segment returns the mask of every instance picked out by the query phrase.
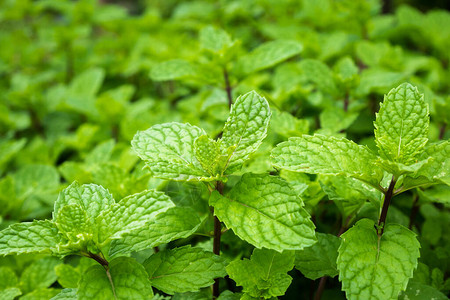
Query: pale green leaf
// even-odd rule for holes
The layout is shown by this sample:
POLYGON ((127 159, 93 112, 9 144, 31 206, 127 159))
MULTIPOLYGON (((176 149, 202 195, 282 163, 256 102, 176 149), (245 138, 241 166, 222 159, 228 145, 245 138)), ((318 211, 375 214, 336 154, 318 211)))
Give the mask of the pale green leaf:
POLYGON ((301 44, 296 41, 290 40, 276 40, 274 41, 266 42, 255 49, 247 55, 243 56, 239 59, 237 68, 244 73, 248 74, 254 72, 267 68, 271 67, 277 64, 298 54, 302 51, 303 47, 301 44))
POLYGON ((285 142, 278 144, 276 148, 272 151, 271 155, 274 166, 279 168, 297 172, 302 172, 314 174, 343 175, 350 176, 370 184, 377 188, 383 176, 382 170, 373 167, 377 157, 366 147, 357 144, 344 138, 338 138, 330 136, 318 135, 313 136, 305 135, 301 137, 294 137, 285 142))
POLYGON ((334 277, 339 273, 336 265, 336 261, 338 254, 338 249, 341 242, 339 238, 333 235, 329 234, 317 233, 318 242, 312 246, 295 252, 295 267, 302 272, 303 275, 308 278, 314 280, 324 276, 334 277))
POLYGON ((287 182, 280 178, 266 175, 244 174, 241 179, 225 197, 214 191, 209 202, 214 208, 214 214, 242 239, 259 248, 263 247, 279 251, 288 250, 300 250, 315 243, 316 239, 313 224, 308 213, 303 207, 303 202, 287 182))
POLYGON ((83 273, 78 288, 78 300, 89 300, 94 299, 99 300, 122 299, 151 299, 153 296, 153 291, 147 273, 142 265, 136 262, 133 258, 125 257, 120 257, 111 261, 108 266, 108 270, 99 265, 93 266, 83 273))
POLYGON ((421 158, 424 159, 429 158, 424 165, 414 174, 410 174, 404 179, 403 184, 405 189, 426 184, 430 184, 443 183, 450 186, 450 142, 449 140, 431 144, 427 146, 421 158))
POLYGON ((189 62, 184 60, 178 59, 166 61, 158 64, 153 67, 150 73, 151 79, 155 81, 163 81, 172 80, 195 77, 198 75, 197 72, 196 67, 189 62))
POLYGON ((235 149, 234 145, 230 147, 224 152, 221 146, 221 140, 217 141, 210 139, 207 135, 203 135, 195 140, 194 145, 194 151, 196 159, 198 160, 204 170, 208 172, 211 176, 215 176, 217 177, 222 175, 232 154, 235 149))
POLYGON ((15 183, 16 193, 24 198, 30 194, 35 194, 42 193, 47 191, 52 192, 57 192, 60 182, 60 178, 58 172, 55 167, 47 165, 31 165, 27 165, 23 167, 17 172, 13 176, 15 183))
POLYGON ((333 76, 331 69, 324 63, 318 60, 312 59, 303 59, 299 64, 300 68, 310 81, 314 82, 321 91, 332 94, 337 94, 337 88, 333 76))
POLYGON ((28 293, 34 290, 41 288, 47 288, 55 282, 57 278, 55 271, 55 267, 63 262, 57 258, 51 257, 47 257, 35 261, 22 272, 20 279, 20 286, 23 293, 28 293))
POLYGON ((53 220, 60 222, 57 218, 59 210, 66 205, 77 204, 85 211, 89 219, 94 219, 104 210, 108 209, 110 205, 114 204, 115 202, 111 194, 105 189, 99 185, 91 184, 80 185, 76 182, 73 182, 70 186, 63 190, 60 194, 54 205, 53 220))
POLYGON ((210 252, 207 252, 200 248, 191 248, 189 245, 184 247, 161 251, 150 256, 143 264, 149 276, 152 285, 162 291, 169 294, 189 292, 197 291, 201 288, 209 286, 214 283, 214 278, 222 277, 226 275, 225 269, 226 263, 225 259, 210 252))
POLYGON ((309 128, 309 124, 308 120, 304 119, 299 119, 295 117, 291 114, 287 112, 283 111, 281 112, 277 110, 272 110, 272 115, 270 123, 269 132, 273 131, 282 136, 288 138, 294 136, 300 136, 308 132, 309 128))
POLYGON ((231 46, 232 42, 230 37, 224 30, 215 28, 211 26, 207 26, 201 30, 199 35, 200 45, 203 48, 214 52, 218 52, 231 46))
POLYGON ((22 300, 38 300, 49 299, 53 297, 58 294, 60 290, 59 289, 49 288, 40 288, 35 290, 25 295, 20 298, 22 300))
POLYGON ((104 142, 103 142, 97 146, 86 156, 85 161, 86 163, 90 165, 95 164, 104 163, 109 161, 113 150, 115 145, 115 141, 112 139, 104 142))
POLYGON ((154 190, 148 190, 128 196, 117 203, 112 205, 109 210, 104 211, 97 219, 99 226, 99 242, 102 243, 111 239, 118 239, 124 234, 131 231, 145 226, 155 218, 155 216, 165 211, 174 205, 168 196, 161 192, 154 190))
POLYGON ((18 282, 18 279, 16 273, 9 267, 3 266, 5 267, 0 267, 0 290, 2 290, 6 288, 13 287, 17 286, 18 282))
POLYGON ((393 224, 387 224, 384 229, 384 232, 380 238, 374 226, 374 222, 368 219, 362 219, 355 225, 342 235, 342 240, 337 261, 337 265, 339 272, 339 280, 342 281, 342 288, 346 293, 347 299, 351 300, 358 299, 377 299, 382 300, 397 299, 400 291, 405 290, 409 279, 413 276, 413 272, 417 265, 420 245, 414 233, 401 225, 393 224))
POLYGON ((1 290, 0 291, 0 299, 5 300, 13 300, 18 296, 22 294, 22 293, 19 288, 13 287, 12 288, 8 288, 1 290))
POLYGON ((61 291, 61 292, 50 299, 51 300, 78 300, 77 291, 77 289, 75 288, 66 288, 61 291))
POLYGON ((392 90, 385 96, 383 103, 381 103, 379 112, 376 115, 375 128, 375 138, 381 158, 408 165, 412 164, 416 162, 416 158, 423 150, 428 140, 429 115, 428 106, 425 101, 423 95, 418 92, 417 88, 407 83, 404 83, 392 90))
POLYGON ((55 272, 57 276, 57 280, 60 285, 65 288, 77 288, 78 286, 78 281, 80 280, 81 276, 80 272, 78 272, 75 268, 70 265, 66 264, 60 264, 55 267, 55 272))
POLYGON ((202 180, 209 181, 216 179, 210 176, 201 166, 194 155, 194 143, 195 139, 206 133, 203 130, 195 126, 173 122, 172 123, 158 124, 144 131, 138 132, 134 137, 131 143, 132 147, 139 157, 145 161, 153 176, 160 178, 181 181, 202 180))
POLYGON ((56 251, 55 247, 60 241, 57 228, 51 221, 34 221, 32 222, 24 222, 11 225, 7 228, 1 231, 0 232, 0 255, 18 254, 25 253, 34 253, 45 252, 50 253, 56 251))
POLYGON ((88 216, 85 210, 84 210, 77 204, 64 205, 59 211, 55 223, 61 233, 64 233, 69 240, 76 242, 79 234, 89 233, 93 232, 94 223, 90 220, 88 220, 88 216))
POLYGON ((251 297, 266 298, 264 299, 284 295, 292 280, 292 278, 286 273, 294 267, 294 251, 288 251, 280 253, 275 251, 266 249, 254 249, 253 253, 250 259, 239 260, 231 262, 226 269, 229 275, 239 286, 243 286, 243 291, 251 297))
POLYGON ((266 99, 257 94, 254 90, 239 97, 233 105, 231 109, 230 115, 226 122, 223 130, 222 143, 225 149, 232 147, 236 147, 233 152, 229 160, 228 167, 230 169, 241 166, 247 160, 251 154, 257 150, 266 136, 271 114, 269 105, 266 99))
POLYGON ((197 214, 193 209, 182 207, 173 207, 162 213, 157 215, 154 220, 145 226, 124 234, 123 238, 112 242, 109 254, 112 256, 122 253, 128 253, 134 251, 139 251, 157 246, 181 238, 185 238, 191 235, 197 230, 200 225, 201 221, 197 214))

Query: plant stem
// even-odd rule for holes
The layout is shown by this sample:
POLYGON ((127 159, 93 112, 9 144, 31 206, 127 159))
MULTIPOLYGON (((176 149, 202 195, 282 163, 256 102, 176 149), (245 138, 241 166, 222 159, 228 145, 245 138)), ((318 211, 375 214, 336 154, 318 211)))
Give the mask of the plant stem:
MULTIPOLYGON (((214 230, 213 249, 213 253, 217 255, 220 255, 220 250, 221 228, 221 223, 219 219, 215 216, 214 217, 214 230)), ((219 278, 214 279, 213 290, 213 299, 217 299, 219 296, 219 278)), ((224 186, 222 181, 217 181, 216 184, 216 189, 222 196, 223 194, 223 190, 224 186)))
POLYGON ((231 108, 232 104, 232 88, 230 84, 228 72, 226 68, 224 68, 223 71, 224 78, 225 84, 225 90, 227 94, 228 104, 229 108, 231 108))
POLYGON ((386 190, 385 195, 381 214, 378 223, 379 228, 381 225, 381 232, 378 232, 380 236, 383 232, 389 206, 393 195, 394 189, 396 182, 396 181, 393 175, 387 191, 386 190))
POLYGON ((444 123, 443 123, 440 128, 439 134, 439 138, 441 141, 444 137, 446 130, 446 125, 448 124, 444 123))
POLYGON ((322 276, 324 277, 321 277, 318 288, 315 295, 314 300, 320 300, 323 292, 324 291, 327 279, 327 276, 322 276))
POLYGON ((90 258, 94 259, 96 261, 104 267, 105 269, 108 268, 109 264, 108 261, 101 256, 97 254, 94 254, 90 252, 88 254, 90 258))
POLYGON ((414 225, 414 221, 416 217, 419 210, 418 199, 419 201, 419 196, 416 194, 414 197, 414 198, 410 215, 408 228, 411 229, 412 229, 413 225, 414 225))

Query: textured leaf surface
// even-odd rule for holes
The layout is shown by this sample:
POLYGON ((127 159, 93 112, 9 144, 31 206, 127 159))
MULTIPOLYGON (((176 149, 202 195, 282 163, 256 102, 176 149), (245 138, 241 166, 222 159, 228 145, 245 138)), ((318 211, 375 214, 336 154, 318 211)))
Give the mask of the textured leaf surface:
POLYGON ((339 270, 339 279, 342 283, 343 289, 346 293, 348 299, 377 299, 381 300, 396 299, 401 291, 406 289, 409 278, 413 277, 413 272, 417 265, 420 245, 415 236, 415 234, 403 226, 395 224, 386 224, 383 234, 379 240, 373 221, 367 219, 363 219, 341 236, 342 240, 337 261, 337 266, 339 270))
POLYGON ((226 275, 225 267, 226 263, 225 259, 210 252, 207 252, 200 248, 191 248, 189 245, 184 247, 166 250, 156 253, 149 257, 143 264, 150 278, 152 285, 166 293, 171 294, 197 291, 201 288, 206 287, 214 283, 214 278, 222 277, 226 275))
POLYGON ((109 239, 115 239, 119 238, 124 234, 135 229, 142 227, 153 220, 157 214, 161 213, 174 206, 174 205, 168 196, 161 192, 153 190, 148 190, 129 196, 121 200, 119 203, 112 205, 110 209, 102 213, 98 220, 100 224, 99 237, 99 242, 101 243, 109 239))
POLYGON ((381 103, 379 112, 376 116, 375 127, 375 139, 381 156, 386 159, 408 165, 414 163, 418 154, 423 150, 428 140, 429 115, 428 111, 428 107, 424 100, 423 94, 418 93, 417 88, 407 83, 403 83, 398 87, 390 91, 385 97, 383 103, 381 103))
POLYGON ((267 100, 259 95, 254 90, 239 97, 234 104, 231 109, 230 115, 225 124, 223 131, 222 143, 225 148, 236 146, 228 164, 228 168, 231 168, 242 165, 244 161, 248 159, 249 155, 256 151, 266 136, 271 114, 267 100))
POLYGON ((77 293, 77 289, 75 288, 68 288, 64 289, 58 294, 50 299, 51 300, 77 300, 78 298, 77 293))
POLYGON ((278 177, 263 175, 245 174, 225 198, 216 192, 211 195, 210 203, 214 208, 214 214, 242 239, 259 248, 264 247, 279 251, 291 249, 299 250, 314 244, 316 240, 313 224, 308 213, 303 207, 303 202, 287 182, 278 177))
POLYGON ((204 170, 208 172, 212 176, 220 177, 225 170, 229 160, 235 148, 234 145, 225 151, 223 151, 221 141, 216 141, 209 138, 205 134, 195 140, 194 145, 194 151, 196 159, 198 160, 204 170))
POLYGON ((134 230, 124 235, 122 239, 112 241, 111 248, 109 254, 112 256, 121 253, 128 253, 134 251, 138 251, 154 247, 171 241, 176 239, 188 237, 196 231, 200 225, 201 221, 193 209, 181 207, 173 207, 163 213, 156 216, 153 222, 147 224, 147 226, 134 230))
POLYGON ((438 300, 448 300, 448 297, 446 296, 438 290, 433 287, 417 282, 411 280, 408 284, 407 289, 401 293, 398 299, 401 300, 423 300, 427 299, 438 300))
POLYGON ((239 260, 231 262, 226 269, 229 275, 239 286, 243 286, 243 291, 252 297, 259 297, 269 298, 284 295, 292 280, 292 278, 286 273, 294 267, 294 251, 288 251, 280 253, 275 251, 266 249, 254 249, 253 253, 250 259, 239 260))
POLYGON ((93 266, 84 273, 80 281, 78 291, 78 299, 83 300, 97 299, 99 300, 122 299, 151 299, 153 293, 148 276, 143 266, 135 261, 133 258, 125 257, 120 257, 111 261, 109 265, 109 273, 112 283, 112 285, 105 270, 102 266, 98 265, 93 266))
POLYGON ((70 186, 63 190, 56 201, 54 206, 53 219, 57 222, 61 223, 58 219, 58 212, 62 207, 67 205, 76 204, 80 206, 82 210, 86 212, 88 219, 94 220, 103 210, 107 210, 109 206, 115 203, 115 202, 111 194, 106 189, 101 186, 93 184, 86 184, 80 186, 77 182, 73 182, 70 186))
POLYGON ((241 58, 238 63, 238 68, 243 72, 248 74, 257 71, 273 66, 289 58, 298 54, 302 51, 303 47, 301 44, 295 41, 285 40, 278 40, 265 43, 255 49, 247 55, 242 57, 241 58))
POLYGON ((416 174, 408 176, 404 180, 404 187, 408 189, 417 186, 425 184, 438 183, 442 183, 450 185, 450 142, 449 140, 431 144, 426 147, 424 152, 421 158, 424 159, 430 157, 430 159, 418 170, 416 174))
POLYGON ((302 272, 303 275, 308 278, 314 280, 324 276, 334 277, 339 273, 336 265, 336 261, 338 254, 338 249, 341 242, 339 238, 333 235, 329 234, 317 233, 318 242, 312 246, 295 252, 295 267, 302 272))
POLYGON ((167 61, 158 64, 153 67, 150 73, 151 80, 160 81, 173 80, 191 77, 195 77, 197 74, 196 68, 192 64, 187 61, 179 59, 176 59, 167 61))
POLYGON ((88 216, 86 212, 77 204, 70 204, 62 207, 59 211, 55 223, 58 228, 60 232, 64 233, 72 241, 77 241, 79 233, 91 233, 94 225, 93 223, 88 221, 88 216))
POLYGON ((46 252, 50 253, 51 250, 54 250, 59 241, 58 232, 56 227, 51 221, 35 221, 31 222, 26 222, 14 224, 5 229, 0 232, 0 255, 46 252))
POLYGON ((19 288, 13 287, 12 288, 8 288, 1 290, 0 291, 0 299, 5 300, 13 300, 18 296, 22 294, 22 293, 19 288))
POLYGON ((196 180, 213 180, 206 171, 204 171, 194 155, 194 143, 195 139, 206 133, 203 130, 195 126, 173 122, 153 126, 145 131, 138 132, 134 137, 131 143, 134 150, 138 155, 142 159, 146 162, 148 167, 155 177, 166 179, 183 181, 196 180))
POLYGON ((294 137, 285 142, 280 143, 271 153, 272 160, 275 167, 292 171, 316 174, 343 175, 350 176, 368 183, 377 187, 383 176, 382 171, 378 168, 372 168, 377 157, 367 148, 344 138, 338 138, 330 136, 318 135, 311 136, 305 135, 301 137, 294 137))
POLYGON ((23 271, 20 279, 20 283, 21 289, 23 293, 28 293, 36 289, 43 288, 47 288, 56 281, 57 277, 55 271, 55 267, 63 262, 57 258, 51 257, 47 257, 35 261, 23 271))

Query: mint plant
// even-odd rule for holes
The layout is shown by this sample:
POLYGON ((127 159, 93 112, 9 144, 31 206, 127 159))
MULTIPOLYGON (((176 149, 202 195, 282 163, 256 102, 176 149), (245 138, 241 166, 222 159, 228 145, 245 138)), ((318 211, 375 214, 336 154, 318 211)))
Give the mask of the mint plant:
POLYGON ((415 234, 403 226, 386 222, 387 213, 393 197, 407 190, 430 184, 448 183, 449 175, 449 158, 450 145, 448 141, 427 144, 429 123, 428 108, 423 96, 411 84, 405 83, 390 91, 385 97, 375 121, 375 140, 378 147, 378 156, 368 149, 347 139, 318 135, 293 138, 278 145, 272 152, 272 158, 275 167, 292 171, 351 177, 377 189, 384 194, 380 207, 378 222, 368 219, 361 219, 355 225, 342 235, 342 241, 338 251, 337 264, 340 280, 348 299, 397 299, 400 292, 405 290, 414 270, 417 266, 420 246, 415 234))

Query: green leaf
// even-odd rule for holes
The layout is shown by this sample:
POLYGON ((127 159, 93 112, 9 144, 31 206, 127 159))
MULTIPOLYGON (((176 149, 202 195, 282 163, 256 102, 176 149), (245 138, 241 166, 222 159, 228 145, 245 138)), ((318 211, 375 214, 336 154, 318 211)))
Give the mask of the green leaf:
POLYGON ((267 42, 261 45, 248 54, 243 56, 239 59, 237 69, 241 71, 246 74, 248 74, 267 68, 271 67, 277 64, 298 54, 302 51, 303 47, 301 44, 296 41, 290 40, 277 40, 273 41, 267 42))
POLYGON ((152 222, 156 215, 162 213, 174 205, 168 196, 161 192, 154 190, 148 190, 129 196, 123 199, 118 203, 111 206, 109 210, 104 211, 97 220, 99 224, 99 242, 102 243, 110 239, 118 239, 128 232, 145 226, 150 222, 152 222))
POLYGON ((243 291, 252 297, 263 298, 267 299, 273 297, 285 295, 284 294, 291 283, 292 279, 287 273, 294 267, 294 251, 288 251, 280 253, 275 251, 266 249, 254 249, 253 253, 250 259, 239 260, 231 262, 226 269, 229 275, 239 286, 243 286, 243 291))
POLYGON ((88 218, 94 220, 103 210, 107 210, 115 202, 111 194, 105 189, 99 185, 91 184, 80 185, 76 182, 73 182, 70 186, 63 190, 60 194, 54 205, 53 220, 57 222, 62 223, 58 219, 60 209, 66 205, 77 204, 87 214, 88 218))
POLYGON ((389 160, 407 165, 411 165, 415 162, 417 157, 423 150, 428 140, 429 115, 428 106, 425 102, 423 95, 418 92, 417 88, 407 83, 404 83, 392 90, 385 96, 383 103, 380 104, 380 111, 376 114, 375 129, 375 138, 379 151, 381 157, 389 160))
POLYGON ((227 120, 223 129, 222 144, 224 148, 235 147, 228 164, 228 168, 232 170, 234 167, 239 167, 248 159, 251 154, 257 150, 266 136, 271 114, 267 100, 259 95, 254 90, 239 97, 234 104, 231 109, 230 115, 227 120))
POLYGON ((291 171, 315 174, 340 175, 346 175, 358 179, 378 188, 383 175, 382 171, 378 168, 372 168, 375 162, 377 157, 366 147, 357 144, 344 138, 331 137, 317 134, 313 136, 305 135, 301 137, 294 137, 285 142, 278 144, 271 154, 272 160, 275 167, 291 171))
POLYGON ((0 291, 0 299, 5 300, 13 300, 18 296, 22 294, 22 293, 19 288, 13 287, 12 288, 8 288, 1 290, 0 291))
POLYGON ((108 266, 108 270, 105 270, 102 266, 98 265, 93 266, 84 273, 79 283, 78 292, 78 299, 83 300, 98 299, 98 300, 121 299, 148 299, 154 296, 151 285, 144 267, 132 258, 126 257, 120 257, 111 261, 108 266))
POLYGON ((0 232, 0 255, 20 254, 25 253, 31 253, 48 252, 46 253, 56 252, 56 246, 59 242, 58 230, 52 222, 48 221, 35 221, 31 222, 24 222, 11 225, 7 228, 1 231, 0 232))
POLYGON ((189 245, 184 247, 161 251, 150 256, 143 264, 149 276, 152 285, 162 291, 169 294, 189 292, 197 291, 201 288, 209 286, 214 283, 214 278, 222 277, 226 275, 225 267, 226 263, 225 259, 210 252, 206 252, 200 248, 191 248, 189 245))
POLYGON ((109 255, 112 256, 122 253, 134 252, 155 247, 162 244, 168 243, 173 240, 181 238, 185 238, 191 235, 197 230, 200 225, 201 221, 197 215, 197 212, 192 209, 183 207, 173 207, 162 213, 157 215, 154 220, 145 226, 124 234, 123 238, 119 240, 114 240, 111 244, 109 255))
POLYGON ((150 72, 150 76, 152 80, 157 81, 161 81, 174 80, 188 78, 196 77, 198 75, 195 67, 189 62, 184 60, 178 59, 166 61, 155 65, 150 72))
POLYGON ((195 140, 194 145, 194 151, 196 159, 198 160, 204 170, 206 171, 212 176, 218 177, 222 175, 226 168, 231 155, 235 149, 234 145, 225 150, 227 151, 223 151, 222 146, 222 140, 217 141, 210 139, 207 135, 203 135, 195 140))
POLYGON ((318 242, 312 246, 295 252, 295 267, 302 272, 303 275, 308 278, 314 280, 324 276, 334 277, 339 274, 336 264, 336 260, 338 255, 338 249, 341 242, 339 238, 333 235, 329 234, 317 233, 318 242))
POLYGON ((20 299, 27 300, 36 300, 49 299, 53 297, 59 293, 59 291, 58 289, 50 288, 39 288, 21 297, 20 299))
POLYGON ((348 299, 378 299, 383 300, 396 299, 401 291, 406 289, 409 278, 413 277, 413 272, 417 265, 420 245, 416 238, 415 234, 403 226, 395 224, 387 224, 380 239, 374 226, 374 222, 368 219, 362 219, 341 236, 342 240, 337 261, 337 265, 339 272, 339 280, 342 281, 342 288, 346 293, 348 299))
POLYGON ((421 158, 429 158, 415 174, 410 174, 404 179, 403 184, 404 188, 407 189, 426 184, 430 184, 443 183, 450 186, 450 142, 449 140, 431 144, 426 147, 424 152, 421 158))
POLYGON ((77 291, 77 289, 75 288, 66 288, 61 291, 61 292, 50 299, 51 300, 78 300, 77 291))
POLYGON ((206 133, 203 130, 195 126, 173 122, 153 126, 145 131, 138 132, 134 137, 131 143, 133 150, 137 153, 139 157, 145 161, 153 176, 166 179, 181 181, 189 181, 196 180, 209 181, 217 179, 210 176, 201 166, 194 155, 194 143, 195 139, 206 133))
POLYGON ((425 284, 411 280, 408 284, 407 289, 401 293, 398 299, 401 300, 422 300, 426 299, 441 300, 448 300, 448 297, 435 288, 425 284))
POLYGON ((287 182, 280 178, 266 175, 244 174, 241 179, 225 197, 216 192, 211 195, 210 203, 214 208, 214 214, 242 239, 259 248, 264 247, 278 251, 289 250, 299 250, 312 245, 316 242, 314 226, 307 211, 303 207, 303 202, 287 182))
POLYGON ((94 225, 91 221, 88 220, 88 216, 85 210, 84 210, 77 204, 70 204, 62 207, 59 211, 55 223, 61 233, 64 233, 68 239, 74 242, 78 241, 80 237, 79 234, 92 233, 94 225))
POLYGON ((17 286, 18 282, 18 279, 15 273, 11 268, 7 267, 0 267, 0 290, 7 289, 5 288, 13 287, 17 286))
POLYGON ((46 288, 53 284, 57 278, 54 268, 58 265, 62 263, 62 261, 56 258, 52 257, 47 257, 35 261, 23 271, 20 280, 20 286, 23 293, 28 293, 34 290, 41 288, 46 288))
POLYGON ((224 30, 215 28, 211 26, 207 26, 201 30, 199 38, 200 42, 200 46, 205 49, 215 52, 218 52, 231 46, 232 42, 230 36, 224 30))
POLYGON ((318 60, 312 59, 303 59, 299 64, 300 67, 309 80, 315 83, 320 90, 333 95, 337 93, 337 88, 333 76, 331 69, 324 63, 318 60))

